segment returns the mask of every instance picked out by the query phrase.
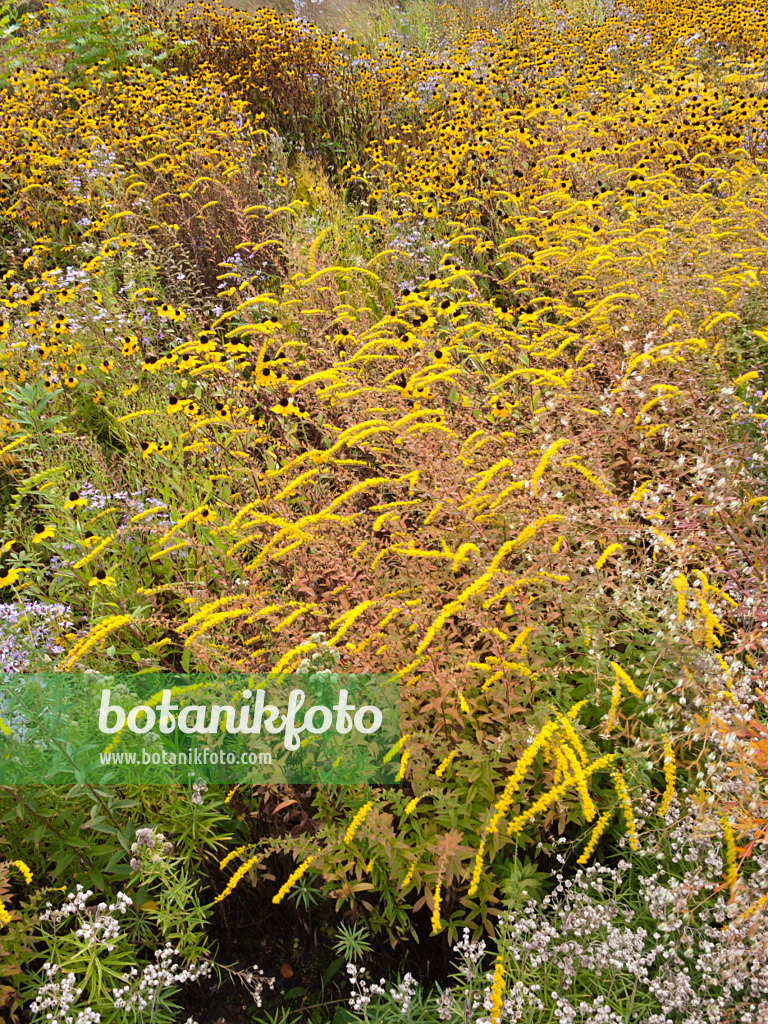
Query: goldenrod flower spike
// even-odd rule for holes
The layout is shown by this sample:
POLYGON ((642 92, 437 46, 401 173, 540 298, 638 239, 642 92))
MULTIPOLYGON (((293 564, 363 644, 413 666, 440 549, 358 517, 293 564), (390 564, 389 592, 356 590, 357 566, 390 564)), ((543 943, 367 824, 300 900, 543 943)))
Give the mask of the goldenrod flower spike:
POLYGON ((482 873, 483 864, 486 842, 486 836, 482 835, 475 860, 471 882, 467 894, 470 897, 474 896, 477 891, 482 873))
POLYGON ((504 980, 504 974, 503 957, 500 953, 496 960, 491 995, 490 1024, 500 1024, 503 1004, 504 980))
POLYGON ((639 848, 639 842, 636 829, 633 810, 627 786, 621 774, 618 770, 613 770, 614 787, 621 806, 623 811, 626 832, 630 847, 635 853, 639 848))
POLYGON ((601 815, 592 830, 589 841, 581 855, 575 862, 580 865, 587 864, 596 847, 598 842, 608 825, 613 815, 613 810, 609 810, 601 815))
POLYGON ((258 860, 260 855, 257 854, 240 866, 231 878, 226 887, 214 900, 215 903, 220 902, 229 896, 236 887, 239 882, 255 864, 258 860))
POLYGON ((279 904, 287 894, 293 886, 306 872, 315 858, 312 854, 291 874, 285 883, 273 898, 273 904, 279 904))
POLYGON ((432 934, 435 935, 441 930, 441 919, 440 915, 441 903, 441 882, 437 881, 433 897, 434 905, 431 922, 432 926, 432 934))
POLYGON ((658 813, 662 818, 667 814, 672 800, 675 794, 676 772, 676 768, 674 752, 668 739, 665 736, 664 767, 664 771, 666 786, 658 809, 658 813))
POLYGON ((538 484, 552 456, 561 448, 571 442, 565 438, 561 438, 552 443, 543 454, 531 478, 530 482, 531 494, 536 495, 538 491, 538 484))
POLYGON ((364 804, 356 813, 349 826, 343 840, 344 844, 348 845, 352 840, 364 821, 367 815, 373 809, 373 804, 369 801, 364 804))

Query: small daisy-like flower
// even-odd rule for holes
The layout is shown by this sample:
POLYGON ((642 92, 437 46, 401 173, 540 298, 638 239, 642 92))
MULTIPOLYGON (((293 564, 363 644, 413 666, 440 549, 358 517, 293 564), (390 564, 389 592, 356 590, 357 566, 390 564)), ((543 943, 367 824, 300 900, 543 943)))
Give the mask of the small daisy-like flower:
POLYGON ((123 356, 131 356, 135 351, 138 344, 138 337, 129 335, 123 338, 122 351, 123 356))
POLYGON ((206 506, 198 513, 197 519, 204 523, 209 523, 214 521, 217 518, 216 511, 206 506))
POLYGON ((89 582, 89 587, 103 586, 109 588, 115 585, 116 582, 114 577, 108 575, 104 569, 99 569, 94 575, 89 582))
POLYGON ((441 367, 446 365, 449 363, 450 359, 448 352, 442 349, 438 349, 433 352, 432 360, 434 364, 441 367))
POLYGON ((92 399, 94 404, 98 404, 103 396, 103 391, 98 390, 93 394, 92 399))
POLYGON ((147 354, 144 358, 141 365, 141 370, 144 372, 154 373, 161 365, 159 362, 158 357, 153 354, 147 354))
POLYGON ((158 446, 156 442, 152 441, 145 441, 141 443, 142 455, 144 460, 148 459, 150 455, 158 450, 158 446))
POLYGON ((139 388, 138 384, 135 384, 123 390, 123 396, 127 397, 137 392, 139 388))
POLYGON ((93 302, 97 304, 102 304, 103 300, 102 292, 95 290, 93 296, 93 302))
POLYGON ((74 370, 75 374, 82 376, 83 374, 87 372, 87 367, 81 363, 77 363, 74 370))
POLYGON ((80 543, 86 548, 90 547, 99 542, 101 538, 90 530, 86 531, 80 543))
POLYGON ((35 527, 32 542, 34 544, 39 544, 46 540, 55 536, 56 526, 39 524, 35 527))
POLYGON ((99 364, 99 368, 102 373, 109 374, 113 368, 114 364, 113 360, 109 359, 105 359, 99 364))
POLYGON ((87 499, 81 497, 77 491, 71 491, 67 500, 64 504, 64 509, 66 510, 74 508, 87 506, 88 502, 87 499))
POLYGON ((232 416, 231 409, 228 402, 216 402, 216 410, 217 418, 226 422, 231 422, 232 416))
POLYGON ((64 384, 68 389, 73 389, 77 386, 78 382, 78 378, 70 375, 64 379, 64 384))

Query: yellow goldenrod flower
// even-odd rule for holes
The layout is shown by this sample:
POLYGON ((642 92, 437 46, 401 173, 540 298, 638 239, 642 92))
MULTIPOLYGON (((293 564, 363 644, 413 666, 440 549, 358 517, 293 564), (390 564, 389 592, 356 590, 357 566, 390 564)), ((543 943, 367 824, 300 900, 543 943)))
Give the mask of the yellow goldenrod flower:
POLYGON ((215 903, 220 902, 230 895, 244 875, 250 870, 259 859, 259 855, 257 854, 240 866, 229 881, 226 887, 214 900, 215 903))
POLYGON ((612 773, 614 783, 614 787, 623 811, 626 831, 630 847, 635 853, 639 848, 639 843, 634 818, 633 810, 627 786, 620 772, 615 768, 612 773))
POLYGON ((400 782, 404 778, 405 770, 410 754, 409 750, 407 748, 402 751, 400 766, 399 770, 394 780, 400 782))
POLYGON ((31 884, 33 880, 33 876, 31 871, 24 861, 17 859, 10 862, 19 870, 19 871, 23 876, 27 885, 31 884))
POLYGON ((495 965, 491 996, 490 1024, 500 1024, 503 1002, 504 980, 504 974, 503 957, 501 954, 497 957, 495 965))
POLYGON ((364 804, 355 814, 345 834, 343 842, 349 844, 363 823, 367 815, 373 809, 373 804, 369 801, 364 804))
POLYGON ((623 545, 619 543, 615 543, 608 546, 603 552, 595 564, 595 569, 601 569, 609 558, 616 552, 623 549, 623 545))
POLYGON ((414 861, 410 866, 408 871, 402 883, 401 888, 405 888, 411 881, 413 877, 416 865, 414 861))
POLYGON ((667 814, 672 800, 675 794, 676 772, 676 768, 674 752, 668 739, 665 736, 664 767, 664 771, 666 786, 658 811, 659 815, 663 817, 667 814))
POLYGON ((273 898, 273 904, 279 904, 295 883, 300 878, 304 875, 315 858, 312 854, 291 874, 285 883, 273 898))
POLYGON ((552 456, 562 447, 570 443, 567 438, 561 438, 552 443, 543 454, 531 478, 530 483, 531 493, 536 496, 538 489, 538 484, 552 456))
POLYGON ((608 715, 603 733, 604 736, 608 734, 614 726, 621 697, 621 691, 619 683, 617 679, 612 688, 612 697, 608 715))
POLYGON ((409 801, 404 810, 404 815, 407 816, 413 812, 420 801, 422 797, 416 796, 409 801))
POLYGON ((598 842, 608 825, 613 815, 613 810, 609 810, 601 815, 592 830, 589 841, 581 855, 576 862, 579 866, 587 864, 596 847, 598 842))
POLYGON ((467 894, 470 897, 474 896, 477 891, 482 873, 483 863, 486 841, 486 837, 484 834, 481 838, 474 864, 472 877, 467 894))
POLYGON ((460 690, 458 693, 459 704, 461 711, 465 714, 470 714, 470 708, 462 692, 460 690))
POLYGON ((596 817, 596 809, 589 793, 586 780, 581 762, 571 747, 567 744, 563 744, 562 748, 563 752, 569 763, 586 820, 591 822, 596 817))
POLYGON ((615 662, 611 662, 611 666, 614 670, 618 680, 624 683, 629 693, 639 698, 643 696, 642 692, 636 685, 629 675, 615 662))
POLYGON ((540 797, 531 807, 510 821, 508 831, 510 835, 515 835, 520 833, 527 822, 561 798, 567 790, 575 781, 572 776, 568 776, 565 780, 540 797))
MULTIPOLYGON (((768 904, 768 891, 766 893, 745 910, 736 921, 741 922, 747 919, 768 904)), ((723 927, 728 928, 730 923, 728 923, 723 927)))
POLYGON ((441 910, 441 882, 438 881, 435 888, 433 900, 434 900, 434 905, 431 922, 432 926, 432 934, 435 935, 440 931, 441 927, 440 908, 441 910))
POLYGON ((0 902, 0 924, 7 926, 11 924, 11 918, 9 913, 1 899, 0 902))
POLYGON ((242 846, 230 852, 219 862, 219 868, 223 871, 226 866, 234 859, 242 854, 247 847, 246 846, 242 846))
POLYGON ((435 777, 442 777, 456 755, 458 751, 454 748, 443 760, 435 771, 435 777))

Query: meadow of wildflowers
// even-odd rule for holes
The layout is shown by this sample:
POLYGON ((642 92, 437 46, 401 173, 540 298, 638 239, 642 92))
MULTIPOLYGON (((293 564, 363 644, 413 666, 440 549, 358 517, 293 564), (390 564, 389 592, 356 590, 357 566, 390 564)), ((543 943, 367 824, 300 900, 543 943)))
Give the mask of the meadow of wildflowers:
MULTIPOLYGON (((17 673, 40 667, 113 676, 130 671, 395 674, 403 710, 397 786, 98 787, 73 771, 71 786, 0 787, 0 1010, 10 1022, 421 1021, 628 1024, 768 1023, 768 544, 768 4, 763 0, 498 0, 325 8, 321 0, 284 9, 53 1, 0 7, 0 715, 17 673)), ((31 724, 0 718, 1 744, 31 724)))

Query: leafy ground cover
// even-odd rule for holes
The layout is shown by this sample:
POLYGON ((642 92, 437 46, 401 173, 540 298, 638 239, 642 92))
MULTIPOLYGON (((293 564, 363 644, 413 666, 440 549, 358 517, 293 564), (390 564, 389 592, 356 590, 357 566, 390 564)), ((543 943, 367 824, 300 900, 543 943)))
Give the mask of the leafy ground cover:
POLYGON ((316 1020, 687 1022, 768 1020, 766 742, 768 413, 767 403, 768 6, 761 2, 413 4, 406 7, 291 11, 77 3, 3 8, 0 74, 0 334, 3 386, 0 428, 0 658, 7 682, 28 667, 99 671, 396 673, 403 703, 399 785, 394 787, 97 787, 77 777, 67 791, 41 785, 1 791, 2 997, 7 1018, 63 1021, 316 1020))

